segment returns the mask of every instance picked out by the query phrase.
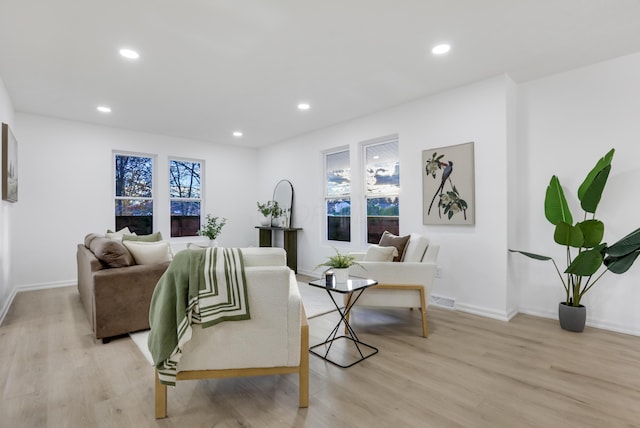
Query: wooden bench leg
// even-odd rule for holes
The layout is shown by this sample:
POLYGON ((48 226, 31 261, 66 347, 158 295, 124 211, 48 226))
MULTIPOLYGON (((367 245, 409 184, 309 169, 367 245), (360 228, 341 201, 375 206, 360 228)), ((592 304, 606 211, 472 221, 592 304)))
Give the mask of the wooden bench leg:
POLYGON ((161 383, 160 382, 157 369, 156 368, 155 375, 155 419, 167 418, 167 386, 161 383))
POLYGON ((422 287, 420 288, 420 292, 421 308, 420 306, 422 322, 423 337, 428 337, 427 317, 426 312, 426 306, 424 288, 422 287))
POLYGON ((301 342, 299 376, 299 408, 305 408, 309 406, 309 329, 308 324, 303 324, 301 330, 301 342))

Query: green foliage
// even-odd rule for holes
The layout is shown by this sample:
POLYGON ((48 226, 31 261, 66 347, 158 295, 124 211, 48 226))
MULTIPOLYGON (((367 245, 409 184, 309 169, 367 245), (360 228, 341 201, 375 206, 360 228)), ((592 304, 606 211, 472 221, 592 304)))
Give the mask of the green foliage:
POLYGON ((277 201, 270 200, 263 204, 257 202, 258 211, 264 216, 266 217, 270 215, 275 218, 279 217, 283 214, 283 210, 279 206, 277 201))
POLYGON ((552 258, 518 250, 509 250, 537 260, 552 261, 565 289, 567 305, 579 306, 582 297, 608 271, 618 274, 626 272, 633 264, 640 253, 640 227, 609 247, 603 242, 605 226, 603 222, 594 217, 611 170, 611 163, 615 150, 611 149, 606 155, 599 160, 580 186, 577 193, 580 204, 585 213, 585 220, 574 225, 571 213, 558 177, 554 175, 547 187, 544 206, 546 219, 555 226, 554 241, 566 248, 567 258, 567 268, 562 274, 552 258), (593 219, 586 219, 587 213, 593 214, 593 219), (599 272, 598 276, 593 278, 599 272))
POLYGON ((214 217, 208 214, 206 216, 206 223, 202 225, 200 231, 199 229, 198 234, 202 236, 206 236, 211 239, 216 239, 219 234, 220 234, 223 227, 226 223, 227 219, 226 218, 214 217))
POLYGON ((326 262, 318 264, 313 270, 317 269, 320 267, 335 268, 333 269, 348 268, 354 265, 359 265, 355 260, 354 256, 346 254, 346 255, 341 254, 336 248, 334 248, 336 255, 328 257, 328 259, 326 262))

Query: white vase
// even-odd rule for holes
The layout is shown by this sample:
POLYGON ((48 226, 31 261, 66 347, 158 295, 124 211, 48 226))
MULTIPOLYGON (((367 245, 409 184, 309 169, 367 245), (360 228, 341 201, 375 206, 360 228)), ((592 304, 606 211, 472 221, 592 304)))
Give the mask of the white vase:
POLYGON ((349 272, 349 268, 333 268, 333 273, 335 280, 336 283, 344 283, 348 282, 349 272))
POLYGON ((260 221, 261 226, 266 227, 270 226, 271 224, 271 220, 269 216, 261 216, 260 221))
POLYGON ((209 247, 218 247, 218 244, 217 239, 210 239, 209 242, 209 247))

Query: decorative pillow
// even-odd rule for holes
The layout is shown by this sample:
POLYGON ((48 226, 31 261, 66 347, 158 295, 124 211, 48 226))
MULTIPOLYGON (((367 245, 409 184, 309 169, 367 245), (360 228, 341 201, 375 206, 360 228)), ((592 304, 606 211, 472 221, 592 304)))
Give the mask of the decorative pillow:
POLYGON ((122 236, 122 241, 129 241, 150 242, 157 242, 162 240, 162 236, 160 232, 156 232, 156 233, 145 235, 126 234, 122 236))
POLYGON ((84 243, 85 247, 90 248, 91 242, 96 238, 100 237, 104 237, 104 235, 102 235, 94 233, 91 233, 85 236, 84 243))
POLYGON ((108 229, 106 233, 106 237, 108 238, 115 239, 122 241, 124 236, 127 235, 135 235, 135 233, 130 232, 129 228, 127 227, 126 227, 116 232, 111 231, 113 230, 108 229))
POLYGON ((147 242, 141 241, 123 241, 124 245, 131 253, 137 265, 146 265, 164 263, 172 260, 173 256, 170 245, 168 241, 147 242))
POLYGON ((395 235, 385 230, 379 242, 379 246, 383 247, 394 246, 398 251, 398 255, 394 257, 393 261, 396 262, 402 260, 403 253, 408 241, 409 241, 410 235, 405 236, 401 237, 395 235))
POLYGON ((429 244, 428 238, 417 234, 413 233, 410 235, 410 239, 405 249, 404 253, 403 262, 421 262, 425 254, 429 244))
POLYGON ((128 250, 124 247, 122 243, 117 240, 107 238, 105 237, 99 236, 93 238, 90 242, 90 249, 101 262, 112 268, 131 266, 134 261, 132 256, 128 250))
POLYGON ((394 258, 398 253, 397 249, 393 246, 386 247, 382 247, 377 245, 373 245, 368 248, 363 261, 388 262, 392 262, 394 258))

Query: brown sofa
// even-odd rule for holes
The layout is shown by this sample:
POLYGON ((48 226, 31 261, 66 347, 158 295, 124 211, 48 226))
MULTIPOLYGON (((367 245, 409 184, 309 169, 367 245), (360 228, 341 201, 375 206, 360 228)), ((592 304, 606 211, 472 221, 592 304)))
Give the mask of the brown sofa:
POLYGON ((154 264, 138 265, 121 242, 91 233, 85 239, 85 243, 77 246, 78 288, 81 300, 96 339, 101 339, 106 343, 111 337, 149 328, 149 308, 152 295, 158 281, 169 265, 169 262, 154 264))

